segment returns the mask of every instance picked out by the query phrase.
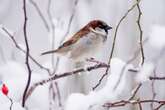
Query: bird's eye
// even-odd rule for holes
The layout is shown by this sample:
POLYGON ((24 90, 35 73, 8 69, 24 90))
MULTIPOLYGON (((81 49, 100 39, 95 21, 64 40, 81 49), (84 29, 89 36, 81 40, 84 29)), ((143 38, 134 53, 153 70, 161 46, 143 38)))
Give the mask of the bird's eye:
POLYGON ((103 25, 99 25, 99 28, 104 29, 106 27, 103 25))
POLYGON ((103 24, 99 26, 99 28, 104 29, 107 34, 109 32, 107 31, 113 28, 111 27, 106 24, 103 24))

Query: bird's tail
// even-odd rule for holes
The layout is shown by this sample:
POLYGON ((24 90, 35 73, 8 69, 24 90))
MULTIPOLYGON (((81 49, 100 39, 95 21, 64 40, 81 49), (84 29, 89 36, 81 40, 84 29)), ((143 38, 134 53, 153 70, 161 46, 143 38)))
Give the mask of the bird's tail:
POLYGON ((48 51, 41 53, 41 55, 52 54, 58 52, 58 50, 51 50, 49 51, 48 51))
POLYGON ((55 54, 53 53, 60 55, 66 55, 67 52, 71 50, 71 48, 69 47, 61 47, 63 48, 60 47, 58 48, 57 49, 48 51, 41 53, 41 55, 51 54, 55 54))

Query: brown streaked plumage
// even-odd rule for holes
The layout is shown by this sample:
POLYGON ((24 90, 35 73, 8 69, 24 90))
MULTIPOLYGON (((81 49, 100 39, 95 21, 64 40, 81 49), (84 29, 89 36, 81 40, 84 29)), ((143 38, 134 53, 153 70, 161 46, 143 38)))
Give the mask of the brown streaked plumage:
POLYGON ((62 53, 60 54, 65 53, 63 54, 67 53, 67 52, 72 50, 73 43, 74 44, 75 44, 83 38, 88 37, 89 32, 90 33, 93 33, 97 35, 98 34, 99 36, 99 34, 103 36, 105 36, 101 34, 101 32, 96 31, 96 28, 100 28, 103 29, 108 35, 108 30, 112 28, 109 26, 104 22, 100 20, 94 20, 90 22, 76 33, 68 40, 61 45, 58 49, 49 51, 42 53, 42 55, 54 53, 62 53))

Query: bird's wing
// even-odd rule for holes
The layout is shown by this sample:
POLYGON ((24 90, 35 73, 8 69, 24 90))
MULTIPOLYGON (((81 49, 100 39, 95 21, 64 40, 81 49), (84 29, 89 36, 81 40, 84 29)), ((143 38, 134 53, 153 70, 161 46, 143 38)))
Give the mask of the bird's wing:
POLYGON ((70 51, 73 44, 75 44, 77 41, 79 41, 79 39, 81 39, 82 37, 87 37, 85 35, 89 33, 89 30, 86 29, 84 29, 85 28, 81 29, 82 30, 77 32, 74 36, 69 39, 70 39, 63 43, 58 49, 56 49, 56 52, 59 52, 64 49, 65 50, 64 48, 70 48, 67 50, 70 51), (83 31, 83 32, 82 32, 83 31))
POLYGON ((84 28, 81 29, 81 31, 79 31, 72 37, 68 40, 64 42, 60 47, 59 45, 59 48, 55 50, 51 50, 43 53, 41 55, 49 54, 53 53, 57 53, 64 54, 71 50, 72 50, 73 43, 74 45, 80 38, 85 37, 86 34, 88 34, 90 30, 89 30, 84 27, 84 28))
POLYGON ((55 53, 64 53, 68 52, 71 48, 71 46, 75 41, 73 39, 71 39, 65 42, 60 46, 58 47, 60 48, 56 48, 58 49, 47 51, 40 54, 43 55, 55 53))
POLYGON ((42 53, 41 55, 43 55, 55 53, 64 54, 71 50, 72 49, 72 45, 78 41, 78 39, 74 38, 72 38, 70 39, 65 42, 60 46, 58 46, 60 47, 54 50, 47 51, 42 53))

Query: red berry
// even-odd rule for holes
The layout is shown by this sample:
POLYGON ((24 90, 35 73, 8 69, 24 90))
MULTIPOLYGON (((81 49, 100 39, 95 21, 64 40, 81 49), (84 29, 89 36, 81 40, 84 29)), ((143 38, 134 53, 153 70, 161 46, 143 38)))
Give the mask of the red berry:
POLYGON ((8 95, 8 88, 4 83, 2 87, 2 92, 4 95, 8 95))

